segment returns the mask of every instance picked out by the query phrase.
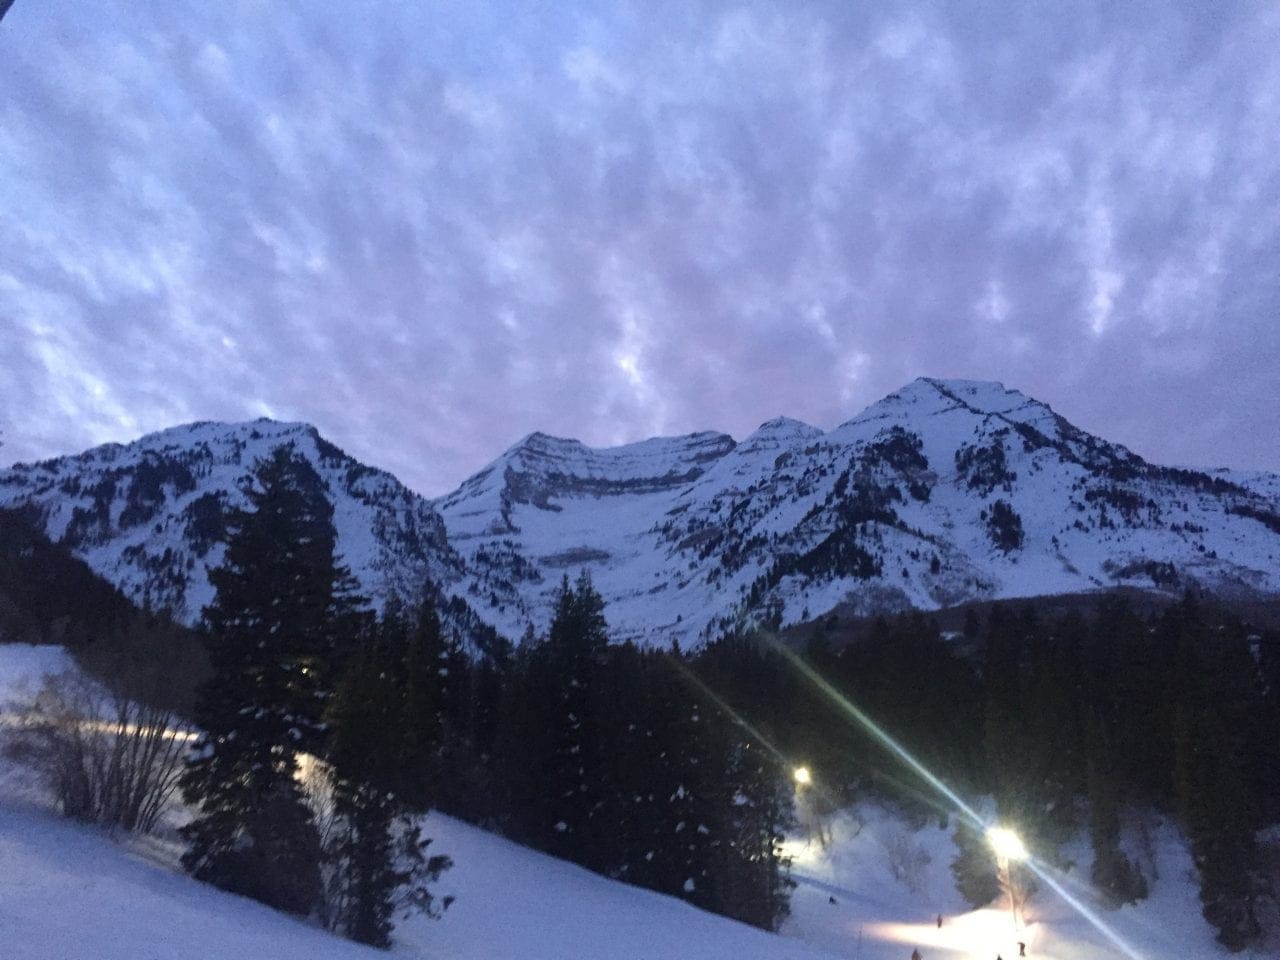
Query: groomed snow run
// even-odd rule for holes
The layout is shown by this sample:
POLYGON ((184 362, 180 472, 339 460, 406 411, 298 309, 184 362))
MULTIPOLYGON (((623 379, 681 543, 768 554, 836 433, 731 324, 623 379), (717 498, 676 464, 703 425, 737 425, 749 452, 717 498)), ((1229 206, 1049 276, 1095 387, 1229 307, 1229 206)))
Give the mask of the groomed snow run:
MULTIPOLYGON (((99 831, 66 821, 32 798, 25 779, 12 769, 0 771, 0 960, 340 960, 387 956, 338 938, 255 903, 191 880, 177 869, 178 846, 152 838, 116 842, 99 831)), ((458 898, 439 922, 416 917, 398 925, 393 955, 449 960, 683 960, 700 957, 709 960, 830 960, 830 953, 703 912, 676 899, 614 882, 435 813, 426 819, 426 835, 434 837, 431 852, 449 854, 456 862, 433 891, 458 898)), ((42 671, 69 669, 71 662, 58 648, 0 644, 0 703, 20 701, 39 688, 42 671)))
MULTIPOLYGON (((1037 960, 1250 960, 1280 955, 1274 943, 1233 956, 1219 946, 1200 914, 1195 873, 1185 843, 1167 822, 1151 824, 1147 867, 1156 874, 1150 898, 1136 906, 1110 911, 1096 902, 1087 889, 1088 845, 1065 851, 1079 866, 1061 877, 1063 884, 1132 948, 1127 954, 1054 893, 1043 888, 1027 910, 1027 925, 1015 935, 1010 914, 1004 909, 967 910, 954 889, 948 866, 955 852, 950 833, 935 824, 910 826, 893 813, 867 806, 834 819, 826 848, 798 836, 788 843, 797 882, 791 915, 779 937, 694 909, 681 901, 611 881, 435 813, 424 824, 434 852, 449 854, 456 862, 433 891, 458 898, 439 922, 413 917, 397 927, 392 955, 450 960, 908 960, 914 948, 927 960, 1015 960, 1019 938, 1037 960)), ((0 960, 342 960, 383 956, 249 901, 196 882, 177 869, 177 842, 153 838, 116 839, 57 817, 23 774, 0 761, 0 960)), ((60 649, 0 643, 0 711, 39 688, 41 673, 73 665, 60 649)))

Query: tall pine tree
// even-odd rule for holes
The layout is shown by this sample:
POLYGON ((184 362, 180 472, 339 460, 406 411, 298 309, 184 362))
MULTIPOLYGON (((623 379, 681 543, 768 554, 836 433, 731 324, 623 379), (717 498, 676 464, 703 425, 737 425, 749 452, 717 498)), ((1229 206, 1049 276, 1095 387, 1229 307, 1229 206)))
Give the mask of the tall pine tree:
POLYGON ((1259 825, 1255 800, 1249 790, 1250 735, 1262 706, 1261 684, 1246 641, 1239 631, 1226 627, 1210 629, 1197 602, 1190 596, 1166 613, 1162 627, 1175 653, 1174 683, 1178 693, 1173 720, 1176 793, 1181 816, 1200 875, 1202 910, 1205 919, 1218 930, 1218 940, 1232 950, 1241 950, 1262 934, 1256 908, 1261 888, 1256 832, 1259 825))
POLYGON ((408 815, 409 808, 401 792, 406 784, 407 757, 431 744, 406 718, 405 708, 409 677, 402 675, 407 643, 405 626, 393 615, 352 655, 327 712, 330 730, 327 756, 332 778, 333 825, 327 848, 329 926, 355 940, 384 948, 389 946, 393 914, 398 904, 406 904, 435 917, 435 900, 427 887, 451 864, 447 856, 428 857, 419 827, 408 815))
POLYGON ((601 685, 603 657, 608 641, 603 600, 584 571, 574 586, 565 578, 560 590, 548 638, 535 652, 533 666, 534 694, 541 699, 539 712, 549 737, 537 776, 541 783, 541 844, 550 852, 600 870, 598 842, 605 831, 598 814, 604 802, 602 725, 606 711, 601 685))
POLYGON ((341 622, 353 615, 355 602, 348 592, 351 577, 336 563, 332 511, 317 473, 289 447, 282 447, 258 466, 246 494, 250 507, 233 512, 228 520, 229 537, 223 565, 209 574, 217 598, 204 612, 204 631, 213 675, 201 692, 193 719, 203 732, 181 781, 184 798, 199 811, 182 833, 190 846, 182 862, 196 877, 292 913, 306 915, 314 910, 321 896, 320 839, 297 778, 300 756, 319 753, 323 739, 322 712, 341 622))

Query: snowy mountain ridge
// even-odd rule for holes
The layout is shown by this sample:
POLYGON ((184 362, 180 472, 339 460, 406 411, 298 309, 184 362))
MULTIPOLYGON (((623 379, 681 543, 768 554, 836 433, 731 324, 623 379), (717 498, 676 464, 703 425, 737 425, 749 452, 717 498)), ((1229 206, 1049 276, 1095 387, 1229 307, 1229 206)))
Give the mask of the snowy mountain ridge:
POLYGON ((256 462, 281 445, 290 445, 316 469, 335 514, 333 519, 342 556, 368 596, 381 603, 393 592, 416 597, 425 579, 443 583, 461 576, 462 561, 449 546, 441 519, 427 502, 387 473, 362 465, 322 438, 311 425, 263 420, 240 424, 195 423, 154 433, 127 445, 107 444, 79 455, 17 466, 0 473, 0 505, 26 508, 36 514, 49 538, 65 543, 93 569, 139 603, 173 610, 192 623, 213 596, 206 572, 220 564, 225 549, 226 511, 246 504, 243 492, 256 462))
POLYGON ((207 569, 221 558, 217 518, 235 502, 254 459, 287 441, 315 465, 335 510, 339 549, 369 596, 415 595, 426 577, 508 638, 545 628, 560 579, 587 569, 606 600, 615 634, 649 642, 695 642, 743 622, 785 625, 821 615, 839 604, 863 612, 937 608, 969 600, 1089 591, 1124 585, 1177 593, 1191 584, 1240 597, 1280 596, 1280 475, 1160 467, 1073 426, 1046 405, 997 383, 927 379, 915 380, 829 432, 784 417, 769 421, 739 443, 724 433, 704 432, 601 449, 539 433, 529 434, 448 495, 427 501, 387 474, 356 462, 302 423, 196 424, 0 473, 0 505, 27 505, 47 529, 135 599, 178 604, 191 620, 208 598, 207 569))

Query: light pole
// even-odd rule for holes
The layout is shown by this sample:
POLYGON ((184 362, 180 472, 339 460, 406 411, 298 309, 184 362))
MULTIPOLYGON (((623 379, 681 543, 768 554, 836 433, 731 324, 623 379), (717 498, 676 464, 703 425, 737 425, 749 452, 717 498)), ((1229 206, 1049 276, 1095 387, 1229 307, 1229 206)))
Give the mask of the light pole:
MULTIPOLYGON (((795 802, 800 822, 804 828, 806 836, 806 846, 811 845, 817 823, 812 803, 808 796, 809 789, 813 784, 813 776, 808 766, 800 765, 794 768, 792 774, 795 785, 795 802)), ((819 829, 819 845, 823 847, 821 833, 819 829)))
POLYGON ((986 837, 997 857, 997 865, 1004 878, 1009 897, 1012 922, 1015 939, 1018 933, 1018 922, 1017 905, 1011 864, 1027 860, 1029 854, 1020 837, 1011 829, 999 826, 992 826, 987 829, 986 837))

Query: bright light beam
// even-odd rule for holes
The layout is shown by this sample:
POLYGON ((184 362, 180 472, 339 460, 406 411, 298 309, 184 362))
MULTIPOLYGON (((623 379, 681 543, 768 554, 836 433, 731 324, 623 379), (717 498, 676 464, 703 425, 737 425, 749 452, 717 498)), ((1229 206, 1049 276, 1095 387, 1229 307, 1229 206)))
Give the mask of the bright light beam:
POLYGON ((794 651, 766 636, 765 641, 816 687, 838 705, 843 712, 853 719, 878 743, 952 803, 955 808, 970 818, 975 825, 985 830, 987 825, 981 816, 958 795, 865 713, 847 699, 794 651))
MULTIPOLYGON (((769 636, 761 634, 761 638, 838 706, 848 716, 854 720, 878 743, 952 803, 958 811, 969 817, 974 824, 989 834, 988 825, 979 814, 873 720, 845 697, 792 650, 769 636)), ((1052 889, 1071 907, 1131 960, 1145 959, 1100 917, 1070 893, 1030 856, 1018 839, 1018 845, 1024 855, 1021 862, 1052 889)), ((1007 831, 1017 840, 1016 834, 1007 831)))
POLYGON ((987 829, 986 836, 988 841, 998 856, 1006 860, 1016 862, 1026 861, 1029 856, 1027 849, 1018 835, 1009 828, 997 826, 993 826, 987 829))
POLYGON ((1031 857, 1023 863, 1038 878, 1042 880, 1070 906, 1101 933, 1114 946, 1132 960, 1145 960, 1145 958, 1096 913, 1067 890, 1031 857))

